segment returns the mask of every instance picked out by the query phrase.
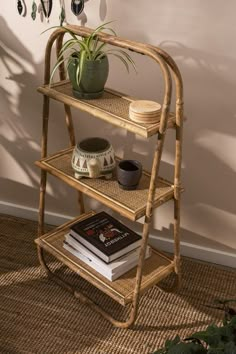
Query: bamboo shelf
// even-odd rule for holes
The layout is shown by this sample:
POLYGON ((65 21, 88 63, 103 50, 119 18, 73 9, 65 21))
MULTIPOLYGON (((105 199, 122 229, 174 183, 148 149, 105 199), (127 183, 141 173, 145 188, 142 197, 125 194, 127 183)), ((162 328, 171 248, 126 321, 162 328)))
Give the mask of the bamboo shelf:
MULTIPOLYGON (((132 301, 135 287, 135 280, 137 267, 134 268, 115 281, 112 282, 108 280, 100 274, 64 249, 63 246, 64 235, 69 232, 69 229, 72 224, 93 214, 91 213, 87 213, 56 229, 35 240, 37 244, 78 274, 83 278, 124 306, 132 301)), ((174 268, 174 264, 172 260, 159 252, 153 249, 151 256, 145 263, 141 285, 140 294, 142 294, 169 274, 173 272, 174 268)))
MULTIPOLYGON (((136 123, 129 118, 129 104, 136 99, 111 89, 106 89, 102 97, 98 99, 86 100, 78 99, 73 96, 71 83, 65 80, 65 81, 53 84, 50 88, 49 85, 42 86, 38 88, 39 92, 49 97, 65 104, 67 104, 73 107, 89 113, 94 116, 114 125, 120 127, 144 137, 150 137, 158 132, 160 127, 160 123, 150 124, 144 124, 136 123)), ((167 124, 169 128, 175 126, 175 117, 173 113, 170 113, 167 124)))
POLYGON ((183 189, 181 185, 181 175, 183 120, 183 85, 180 72, 173 58, 160 48, 148 44, 131 41, 103 33, 97 34, 98 40, 109 45, 142 54, 152 59, 161 71, 163 78, 164 88, 159 122, 154 124, 142 124, 132 121, 129 117, 129 104, 137 99, 107 88, 101 98, 88 100, 74 98, 71 85, 66 79, 64 64, 59 67, 60 82, 49 86, 51 67, 51 50, 56 43, 56 53, 58 57, 63 44, 63 39, 67 29, 75 34, 85 38, 91 35, 93 30, 85 27, 68 25, 59 28, 52 33, 48 41, 45 54, 44 84, 37 89, 43 96, 42 132, 41 147, 41 159, 35 163, 41 169, 38 237, 35 241, 37 245, 39 260, 47 275, 70 292, 83 303, 88 305, 117 327, 127 328, 133 325, 137 317, 140 297, 147 290, 172 273, 175 275, 175 284, 167 291, 172 291, 179 287, 181 274, 180 263, 180 200, 183 189), (88 113, 97 118, 146 138, 156 135, 156 141, 151 172, 143 172, 138 189, 133 191, 120 190, 115 175, 110 181, 102 178, 94 179, 84 178, 77 180, 74 176, 74 172, 71 166, 72 151, 76 144, 71 107, 88 113), (63 239, 72 224, 94 213, 85 213, 83 197, 85 195, 99 201, 104 205, 133 221, 143 217, 143 223, 142 240, 137 267, 126 273, 115 281, 111 282, 72 255, 63 248, 63 239), (77 190, 81 216, 56 228, 44 235, 45 200, 48 173, 77 190), (44 257, 44 252, 49 253, 62 263, 116 301, 124 306, 131 303, 129 317, 124 320, 118 320, 87 297, 51 270, 44 257), (153 210, 169 200, 173 201, 173 236, 174 254, 172 259, 154 249, 150 258, 145 259, 151 225, 153 210), (50 98, 58 101, 64 109, 66 122, 70 143, 69 147, 50 156, 47 151, 50 98), (175 160, 173 168, 174 180, 170 182, 160 177, 159 172, 165 138, 168 128, 173 128, 175 132, 175 160), (175 109, 172 114, 170 108, 172 97, 172 86, 175 86, 175 109))
MULTIPOLYGON (((131 191, 125 191, 120 189, 115 176, 109 180, 102 178, 96 179, 82 178, 78 181, 74 176, 74 172, 71 166, 71 160, 73 148, 69 148, 47 158, 35 162, 37 166, 55 176, 77 190, 95 199, 133 221, 134 221, 145 215, 146 205, 150 182, 150 173, 143 171, 141 179, 138 189, 131 191)), ((168 200, 173 199, 174 195, 174 186, 169 182, 159 177, 154 198, 154 207, 158 207, 168 200)))

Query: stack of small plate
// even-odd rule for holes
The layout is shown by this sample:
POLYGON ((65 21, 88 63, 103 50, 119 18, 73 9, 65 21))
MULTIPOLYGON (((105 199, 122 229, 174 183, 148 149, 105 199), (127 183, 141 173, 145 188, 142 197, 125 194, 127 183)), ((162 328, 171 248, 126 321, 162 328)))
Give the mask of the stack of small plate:
POLYGON ((160 104, 154 101, 142 100, 138 100, 132 102, 129 107, 129 116, 131 120, 136 122, 139 123, 152 124, 157 122, 160 120, 160 116, 161 106, 160 104))

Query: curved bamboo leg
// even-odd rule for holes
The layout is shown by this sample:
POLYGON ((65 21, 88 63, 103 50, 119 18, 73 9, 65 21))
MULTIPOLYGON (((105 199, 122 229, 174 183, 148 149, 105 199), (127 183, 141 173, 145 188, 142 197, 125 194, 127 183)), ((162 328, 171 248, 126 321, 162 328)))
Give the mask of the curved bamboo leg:
POLYGON ((43 249, 39 246, 37 246, 38 257, 39 259, 40 265, 43 267, 44 271, 48 274, 46 275, 50 275, 51 272, 49 268, 46 264, 43 253, 43 249))
MULTIPOLYGON (((160 165, 161 157, 163 149, 166 132, 166 118, 163 127, 163 131, 158 133, 158 138, 156 144, 156 149, 154 155, 151 176, 149 192, 146 211, 145 220, 143 228, 142 241, 139 258, 136 276, 136 281, 134 293, 133 300, 131 315, 130 320, 134 322, 137 316, 140 294, 140 290, 142 278, 142 273, 145 260, 145 256, 149 233, 151 219, 152 217, 153 205, 153 201, 155 193, 157 183, 157 179, 160 165)), ((166 103, 165 110, 165 115, 168 116, 168 108, 170 106, 166 103)))
POLYGON ((175 161, 175 165, 174 188, 174 246, 174 256, 175 276, 176 274, 175 280, 172 286, 167 289, 160 288, 166 292, 172 292, 179 289, 181 281, 181 270, 180 247, 180 211, 181 189, 181 171, 182 149, 183 125, 183 103, 182 98, 177 100, 176 105, 176 142, 175 161))
POLYGON ((45 202, 45 197, 46 187, 47 175, 46 171, 42 170, 41 171, 41 177, 40 188, 39 203, 39 207, 38 226, 38 236, 40 236, 44 234, 44 220, 45 202))
POLYGON ((175 289, 178 290, 180 286, 181 280, 181 269, 180 250, 180 197, 179 195, 179 199, 174 199, 174 247, 175 249, 174 254, 174 258, 175 270, 176 278, 175 289))
POLYGON ((141 285, 143 268, 145 260, 145 255, 148 241, 150 225, 151 220, 153 211, 153 204, 157 183, 161 158, 166 134, 167 120, 169 113, 171 97, 172 89, 172 84, 170 72, 166 63, 164 61, 161 65, 164 73, 166 90, 162 107, 161 115, 159 132, 157 137, 156 146, 153 159, 152 167, 149 190, 148 194, 144 225, 143 226, 142 241, 137 269, 135 286, 130 321, 133 324, 135 321, 137 316, 140 294, 140 289, 141 285))
POLYGON ((79 291, 60 277, 52 272, 49 267, 46 263, 44 256, 43 248, 38 245, 37 248, 39 261, 46 274, 59 285, 64 288, 71 293, 79 300, 83 303, 86 304, 101 315, 106 319, 112 323, 115 327, 123 328, 127 328, 131 326, 134 322, 136 318, 136 315, 137 311, 135 311, 132 307, 130 317, 127 321, 121 321, 114 319, 111 315, 101 308, 96 304, 89 298, 80 291, 79 291))
POLYGON ((181 276, 180 245, 180 211, 181 189, 181 172, 182 150, 183 126, 183 100, 181 96, 176 102, 176 140, 175 163, 175 169, 174 184, 175 188, 174 193, 174 254, 175 272, 177 276, 177 280, 176 285, 178 289, 181 281, 181 276))
MULTIPOLYGON (((47 175, 46 171, 42 170, 41 171, 40 191, 39 202, 39 215, 38 232, 38 236, 41 236, 44 232, 44 221, 45 201, 45 197, 46 187, 47 175)), ((46 157, 47 153, 47 140, 48 130, 49 108, 49 97, 48 97, 44 95, 43 108, 43 121, 42 130, 41 151, 41 158, 42 158, 46 157)))

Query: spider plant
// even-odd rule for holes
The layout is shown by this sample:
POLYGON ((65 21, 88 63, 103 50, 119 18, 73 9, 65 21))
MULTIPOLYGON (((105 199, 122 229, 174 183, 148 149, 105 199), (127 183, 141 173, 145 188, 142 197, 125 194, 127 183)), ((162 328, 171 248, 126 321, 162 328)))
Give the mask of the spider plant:
POLYGON ((76 66, 75 77, 77 86, 79 86, 82 78, 85 66, 87 61, 101 61, 109 56, 109 55, 114 56, 120 60, 124 65, 128 73, 130 65, 131 65, 137 73, 134 61, 127 52, 121 49, 116 49, 108 48, 108 45, 99 41, 99 37, 97 36, 100 32, 105 31, 115 36, 117 36, 115 32, 111 27, 107 27, 112 21, 103 24, 97 27, 89 36, 85 38, 81 38, 75 34, 69 29, 65 28, 66 32, 72 37, 66 41, 63 45, 59 53, 56 64, 55 64, 51 73, 50 80, 50 84, 56 71, 62 63, 66 63, 66 70, 73 62, 76 66))

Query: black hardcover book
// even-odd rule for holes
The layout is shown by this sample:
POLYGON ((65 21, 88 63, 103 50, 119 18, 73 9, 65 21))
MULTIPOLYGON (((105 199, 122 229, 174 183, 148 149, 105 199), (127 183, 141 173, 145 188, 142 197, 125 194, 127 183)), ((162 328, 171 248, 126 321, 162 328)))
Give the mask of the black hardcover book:
POLYGON ((95 254, 108 263, 118 258, 136 248, 140 246, 141 242, 141 236, 136 233, 120 222, 105 212, 100 212, 71 226, 70 234, 79 242, 85 246, 95 254))

